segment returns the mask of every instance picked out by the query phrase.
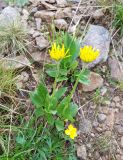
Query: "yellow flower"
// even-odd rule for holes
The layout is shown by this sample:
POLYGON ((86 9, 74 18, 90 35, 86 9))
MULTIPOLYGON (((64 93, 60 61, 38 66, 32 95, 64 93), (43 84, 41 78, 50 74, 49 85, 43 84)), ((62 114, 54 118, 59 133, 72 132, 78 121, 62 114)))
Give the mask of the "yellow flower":
POLYGON ((93 48, 91 47, 93 46, 85 46, 82 48, 80 48, 80 59, 85 62, 88 63, 93 61, 96 60, 100 53, 99 50, 97 50, 93 48))
POLYGON ((74 139, 77 135, 77 129, 71 124, 67 127, 69 128, 65 130, 65 134, 70 136, 71 139, 74 139))
POLYGON ((61 60, 61 59, 65 58, 69 50, 65 51, 64 43, 61 48, 58 44, 57 46, 55 42, 52 46, 51 50, 49 50, 50 56, 51 58, 57 61, 61 60))

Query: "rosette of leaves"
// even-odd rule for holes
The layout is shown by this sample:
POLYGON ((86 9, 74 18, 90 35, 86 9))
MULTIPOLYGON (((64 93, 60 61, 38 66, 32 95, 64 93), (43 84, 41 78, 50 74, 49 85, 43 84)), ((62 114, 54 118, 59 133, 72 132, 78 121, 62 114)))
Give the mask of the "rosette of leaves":
POLYGON ((64 122, 65 120, 74 121, 74 118, 78 110, 78 106, 72 102, 70 100, 69 96, 65 97, 64 96, 67 89, 66 87, 61 87, 61 88, 57 90, 57 88, 54 93, 54 94, 51 95, 49 94, 45 84, 42 82, 40 82, 40 83, 35 90, 35 91, 30 94, 30 97, 32 102, 35 106, 36 108, 35 113, 37 117, 42 117, 51 125, 55 125, 58 131, 64 130, 64 122))
POLYGON ((67 55, 60 63, 60 66, 58 71, 57 68, 57 64, 48 64, 44 67, 46 67, 46 72, 49 76, 54 78, 58 75, 59 75, 57 79, 57 82, 67 80, 68 78, 68 74, 69 76, 71 72, 73 73, 77 68, 78 64, 77 57, 79 56, 80 48, 80 44, 78 40, 74 37, 73 37, 67 33, 63 33, 65 34, 62 34, 62 38, 59 40, 58 38, 58 42, 56 39, 56 43, 58 43, 61 47, 63 43, 67 51, 69 49, 68 57, 67 55), (60 73, 57 73, 58 72, 60 73))

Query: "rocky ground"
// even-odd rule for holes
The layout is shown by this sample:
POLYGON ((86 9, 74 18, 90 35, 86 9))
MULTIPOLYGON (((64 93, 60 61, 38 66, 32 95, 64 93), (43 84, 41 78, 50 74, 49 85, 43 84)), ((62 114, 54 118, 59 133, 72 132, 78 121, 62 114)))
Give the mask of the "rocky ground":
POLYGON ((21 96, 25 98, 27 90, 33 90, 38 82, 40 73, 44 71, 39 69, 41 66, 50 61, 46 50, 49 46, 48 34, 52 34, 51 28, 51 24, 55 25, 56 28, 62 30, 70 32, 68 33, 73 33, 83 42, 82 45, 91 45, 96 48, 100 49, 101 53, 98 59, 89 65, 92 72, 90 76, 91 82, 90 86, 79 85, 75 94, 73 100, 77 102, 79 106, 79 111, 77 119, 78 121, 78 137, 76 141, 77 147, 77 155, 79 159, 86 160, 123 160, 123 76, 122 45, 123 41, 111 25, 112 21, 111 6, 104 8, 95 1, 84 1, 76 0, 69 0, 68 2, 65 0, 29 0, 29 4, 23 8, 19 8, 12 6, 8 6, 2 1, 0 1, 0 19, 2 24, 7 25, 12 19, 19 19, 27 29, 29 37, 28 49, 32 59, 37 63, 32 66, 29 60, 25 55, 17 55, 12 59, 8 56, 6 61, 4 57, 0 57, 6 62, 6 68, 10 68, 10 66, 17 70, 17 69, 24 68, 19 77, 20 77, 17 83, 18 88, 21 92, 21 96), (5 20, 9 18, 9 22, 5 20))

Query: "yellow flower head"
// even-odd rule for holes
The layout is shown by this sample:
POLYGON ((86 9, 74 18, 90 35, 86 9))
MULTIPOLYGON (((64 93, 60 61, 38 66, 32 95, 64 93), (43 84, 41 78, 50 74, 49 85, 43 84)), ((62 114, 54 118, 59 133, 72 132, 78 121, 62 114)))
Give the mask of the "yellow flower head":
POLYGON ((57 61, 61 60, 61 59, 65 58, 69 50, 65 51, 64 43, 61 48, 58 44, 57 46, 56 43, 54 43, 51 48, 51 50, 49 50, 50 56, 51 58, 57 61))
POLYGON ((71 124, 67 127, 69 128, 65 130, 65 134, 70 136, 71 139, 74 139, 77 135, 77 129, 71 124))
POLYGON ((97 59, 97 58, 100 54, 99 50, 97 50, 93 48, 91 47, 93 46, 85 46, 82 48, 80 48, 80 59, 85 62, 88 63, 93 61, 97 59))

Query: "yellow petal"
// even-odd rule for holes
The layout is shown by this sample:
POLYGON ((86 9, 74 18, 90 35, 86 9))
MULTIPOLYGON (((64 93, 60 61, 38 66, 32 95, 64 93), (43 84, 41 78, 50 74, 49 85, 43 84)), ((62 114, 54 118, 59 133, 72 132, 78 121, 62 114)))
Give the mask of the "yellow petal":
POLYGON ((68 135, 70 135, 70 132, 68 128, 66 131, 65 129, 65 134, 68 135))

